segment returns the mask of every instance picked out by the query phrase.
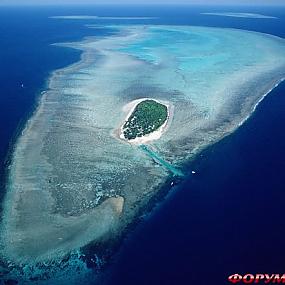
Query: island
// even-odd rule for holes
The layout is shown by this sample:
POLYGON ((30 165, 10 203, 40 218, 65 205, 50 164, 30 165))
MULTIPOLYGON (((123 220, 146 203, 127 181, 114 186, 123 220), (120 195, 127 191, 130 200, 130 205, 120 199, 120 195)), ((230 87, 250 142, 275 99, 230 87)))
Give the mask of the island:
POLYGON ((157 138, 157 134, 160 137, 162 130, 166 124, 169 117, 168 106, 156 100, 152 99, 144 99, 138 101, 138 103, 134 105, 126 119, 121 129, 121 138, 133 142, 141 142, 141 138, 148 136, 148 140, 151 134, 157 132, 155 136, 152 137, 152 139, 157 138))

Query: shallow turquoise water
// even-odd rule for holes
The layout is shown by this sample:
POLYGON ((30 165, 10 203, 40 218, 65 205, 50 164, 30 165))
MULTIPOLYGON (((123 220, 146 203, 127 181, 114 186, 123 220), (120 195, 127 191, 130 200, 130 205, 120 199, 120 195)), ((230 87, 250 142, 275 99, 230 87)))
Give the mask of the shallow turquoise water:
POLYGON ((182 177, 184 176, 183 172, 174 166, 164 160, 154 151, 146 145, 141 145, 140 148, 150 157, 157 163, 159 164, 167 170, 175 177, 182 177))

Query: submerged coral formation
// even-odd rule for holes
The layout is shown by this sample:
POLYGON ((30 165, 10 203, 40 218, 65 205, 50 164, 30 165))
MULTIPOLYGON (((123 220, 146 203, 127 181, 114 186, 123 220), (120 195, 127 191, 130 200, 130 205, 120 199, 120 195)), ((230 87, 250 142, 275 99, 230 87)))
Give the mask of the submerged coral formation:
MULTIPOLYGON (((283 39, 258 33, 229 29, 168 26, 112 26, 119 31, 113 36, 101 38, 90 38, 81 42, 62 45, 82 50, 83 54, 80 62, 55 72, 49 80, 49 89, 43 96, 36 111, 30 119, 15 146, 9 171, 9 178, 4 206, 1 237, 2 255, 16 264, 41 262, 58 258, 93 241, 105 241, 120 235, 137 214, 159 190, 171 172, 171 166, 178 168, 200 150, 233 131, 246 119, 266 93, 284 77, 285 57, 285 44, 283 39), (125 120, 122 108, 133 100, 148 97, 149 93, 155 100, 164 100, 173 104, 175 111, 172 121, 164 135, 152 144, 155 160, 139 147, 123 142, 114 135, 114 131, 125 120), (165 161, 164 167, 157 166, 156 161, 165 161)), ((165 120, 166 112, 164 107, 158 105, 159 111, 153 120, 155 129, 165 120)), ((132 132, 131 137, 138 135, 132 132)))

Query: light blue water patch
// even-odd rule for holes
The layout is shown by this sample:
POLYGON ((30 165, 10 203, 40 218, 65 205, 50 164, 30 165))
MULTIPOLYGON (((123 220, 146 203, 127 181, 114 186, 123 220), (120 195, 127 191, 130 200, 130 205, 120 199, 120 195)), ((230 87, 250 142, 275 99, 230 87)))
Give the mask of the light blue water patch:
POLYGON ((159 28, 150 28, 148 31, 147 37, 130 44, 129 45, 119 49, 117 49, 121 51, 137 57, 144 60, 149 60, 153 62, 157 63, 161 61, 161 52, 168 53, 175 55, 178 54, 181 56, 189 56, 189 50, 192 56, 203 51, 205 52, 211 50, 211 45, 214 45, 216 41, 215 38, 210 38, 195 32, 186 32, 178 30, 170 30, 159 28), (185 51, 185 43, 189 43, 188 47, 185 51), (173 39, 173 43, 172 41, 170 45, 169 38, 173 39))
MULTIPOLYGON (((241 82, 245 81, 247 76, 268 69, 268 67, 278 65, 278 60, 283 60, 281 54, 284 52, 268 37, 264 37, 257 33, 246 32, 237 30, 231 30, 223 31, 217 28, 189 27, 174 27, 152 26, 144 29, 141 36, 120 46, 115 50, 125 53, 150 64, 156 65, 162 71, 154 73, 151 79, 152 84, 164 86, 168 89, 178 90, 206 111, 212 113, 213 108, 217 107, 210 98, 207 90, 211 85, 212 99, 216 96, 214 90, 219 88, 224 89, 228 89, 228 83, 227 81, 229 77, 240 77, 241 82), (206 82, 201 78, 207 78, 206 82)), ((223 98, 219 95, 218 103, 223 98)))
POLYGON ((217 16, 227 17, 242 18, 263 19, 277 19, 277 17, 273 16, 266 15, 254 13, 246 13, 228 12, 208 12, 206 13, 201 13, 202 15, 217 16))
POLYGON ((182 171, 178 168, 169 163, 159 156, 159 154, 152 150, 149 146, 145 145, 141 145, 140 148, 150 157, 157 163, 159 164, 170 172, 174 176, 183 177, 184 175, 182 171))

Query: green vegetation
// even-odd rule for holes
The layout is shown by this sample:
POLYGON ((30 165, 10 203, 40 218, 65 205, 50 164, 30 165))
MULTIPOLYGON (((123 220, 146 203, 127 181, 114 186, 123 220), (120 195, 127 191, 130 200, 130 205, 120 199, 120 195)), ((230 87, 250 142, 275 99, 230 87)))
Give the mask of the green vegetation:
POLYGON ((144 136, 145 135, 151 133, 156 130, 164 124, 167 119, 168 112, 167 111, 167 106, 161 104, 156 101, 148 99, 139 103, 134 110, 123 127, 123 133, 125 138, 129 140, 144 136))

